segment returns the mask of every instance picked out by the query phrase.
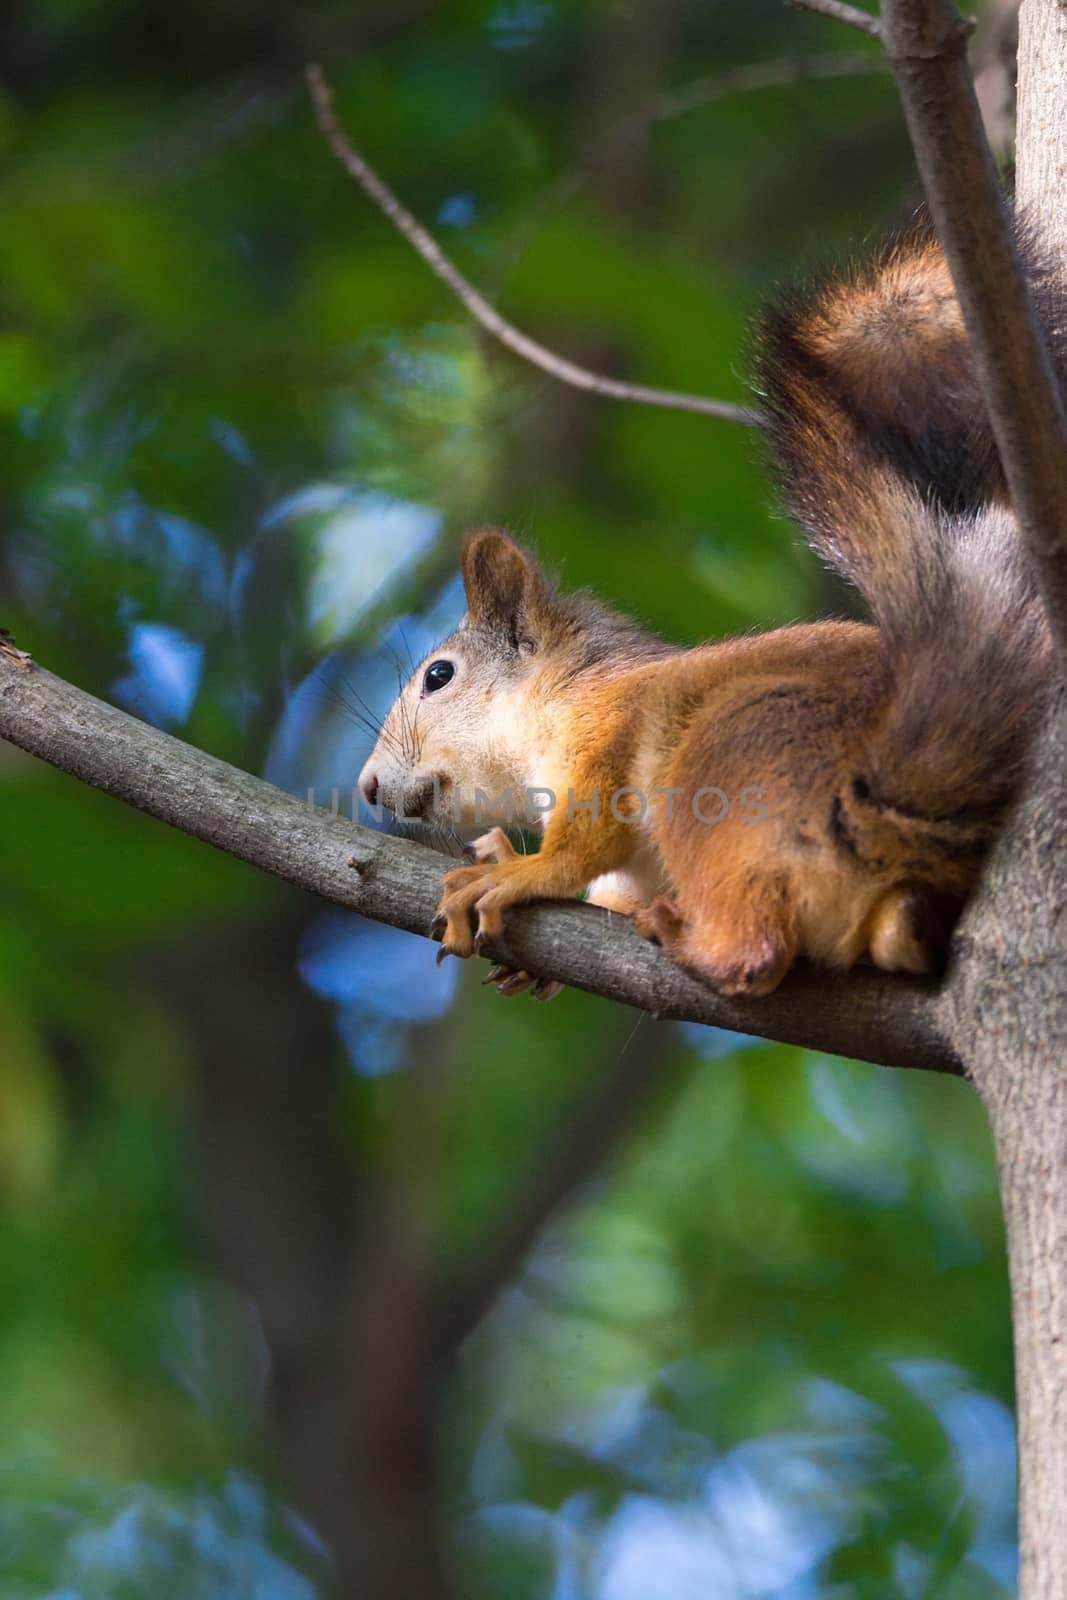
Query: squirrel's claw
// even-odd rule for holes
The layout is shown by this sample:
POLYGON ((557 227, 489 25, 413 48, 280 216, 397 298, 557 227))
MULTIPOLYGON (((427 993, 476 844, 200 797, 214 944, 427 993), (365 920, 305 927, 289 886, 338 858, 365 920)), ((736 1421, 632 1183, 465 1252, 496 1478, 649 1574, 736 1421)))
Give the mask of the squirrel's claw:
POLYGON ((435 957, 438 968, 448 956, 463 957, 470 953, 456 942, 455 931, 449 937, 449 924, 447 915, 439 911, 431 921, 428 931, 428 937, 440 945, 435 957))
POLYGON ((564 986, 554 980, 534 977, 522 969, 513 969, 502 963, 495 963, 482 980, 482 986, 496 987, 497 993, 504 997, 511 997, 527 992, 536 1000, 543 1002, 553 999, 562 991, 564 986))
MULTIPOLYGON (((495 828, 472 846, 480 858, 480 865, 451 870, 445 877, 441 909, 431 925, 431 937, 444 937, 440 956, 481 954, 503 936, 503 910, 527 896, 509 892, 509 873, 514 861, 521 863, 503 830, 495 828), (488 863, 489 854, 498 857, 495 866, 488 863)), ((509 997, 528 992, 540 1001, 548 1001, 561 992, 562 985, 499 962, 493 964, 481 983, 496 988, 500 996, 509 997)))
POLYGON ((497 985, 497 993, 503 997, 512 997, 526 992, 534 981, 524 969, 513 972, 497 985))

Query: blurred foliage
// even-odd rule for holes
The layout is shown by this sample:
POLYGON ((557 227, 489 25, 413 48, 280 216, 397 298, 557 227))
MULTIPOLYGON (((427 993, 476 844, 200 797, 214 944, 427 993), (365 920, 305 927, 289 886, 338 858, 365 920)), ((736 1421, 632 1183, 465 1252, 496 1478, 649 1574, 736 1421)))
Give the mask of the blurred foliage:
MULTIPOLYGON (((909 217, 917 196, 892 88, 879 74, 735 95, 656 124, 640 116, 660 92, 742 64, 857 47, 856 37, 768 0, 400 0, 394 5, 34 0, 4 13, 0 129, 0 428, 5 463, 0 618, 46 666, 293 790, 350 788, 397 676, 457 615, 456 541, 469 522, 507 522, 566 573, 678 639, 694 640, 845 606, 775 514, 753 435, 707 419, 603 403, 565 391, 490 345, 338 170, 314 134, 298 68, 312 54, 326 60, 353 137, 508 316, 561 349, 638 380, 742 399, 746 319, 761 292, 909 217), (623 114, 638 125, 608 159, 602 141, 623 114), (562 173, 586 179, 562 204, 545 201, 562 173)), ((880 1600, 891 1595, 979 1600, 1012 1592, 1014 1556, 1010 1324, 995 1175, 982 1114, 965 1085, 833 1061, 696 1029, 661 1029, 571 992, 550 1008, 486 998, 475 971, 436 971, 428 944, 339 916, 0 747, 0 1597, 311 1597, 323 1576, 319 1540, 291 1509, 266 1443, 261 1342, 252 1310, 222 1280, 200 1234, 188 1102, 197 1041, 181 978, 206 936, 290 950, 284 1002, 312 1050, 323 1016, 350 1071, 348 1138, 355 1158, 373 1160, 397 1068, 428 1053, 456 1077, 441 1228, 442 1254, 462 1258, 540 1157, 574 1088, 627 1051, 645 1051, 671 1087, 637 1141, 542 1240, 521 1278, 466 1349, 443 1440, 445 1483, 464 1595, 513 1600, 880 1600)), ((251 959, 216 972, 231 1017, 254 1017, 265 977, 251 959)))

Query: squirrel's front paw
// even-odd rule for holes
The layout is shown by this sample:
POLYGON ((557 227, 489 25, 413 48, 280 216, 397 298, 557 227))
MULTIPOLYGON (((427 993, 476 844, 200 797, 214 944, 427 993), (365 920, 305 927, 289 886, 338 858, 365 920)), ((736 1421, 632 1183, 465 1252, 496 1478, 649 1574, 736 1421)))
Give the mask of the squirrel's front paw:
MULTIPOLYGON (((500 863, 482 862, 478 865, 453 870, 445 876, 441 901, 430 929, 430 937, 441 940, 438 963, 450 954, 465 958, 479 951, 483 943, 498 940, 503 934, 503 913, 506 907, 528 897, 507 864, 511 860, 522 861, 513 855, 500 863), (472 930, 472 920, 476 920, 477 932, 472 930)), ((495 986, 499 995, 510 996, 527 992, 542 1002, 554 998, 564 987, 552 980, 538 978, 522 970, 497 963, 484 981, 495 986)), ((492 853, 503 854, 499 841, 488 835, 480 844, 491 847, 492 853)))
POLYGON ((436 913, 428 929, 430 938, 439 941, 438 964, 449 954, 465 959, 473 954, 474 942, 471 921, 471 912, 475 901, 469 890, 475 887, 484 870, 480 867, 453 870, 445 875, 442 896, 436 913))
POLYGON ((507 900, 501 888, 501 867, 490 862, 449 871, 445 876, 441 901, 430 928, 430 937, 440 940, 439 963, 447 954, 466 959, 479 949, 481 941, 499 937, 502 932, 502 909, 507 900), (472 921, 476 914, 478 934, 473 932, 472 921))

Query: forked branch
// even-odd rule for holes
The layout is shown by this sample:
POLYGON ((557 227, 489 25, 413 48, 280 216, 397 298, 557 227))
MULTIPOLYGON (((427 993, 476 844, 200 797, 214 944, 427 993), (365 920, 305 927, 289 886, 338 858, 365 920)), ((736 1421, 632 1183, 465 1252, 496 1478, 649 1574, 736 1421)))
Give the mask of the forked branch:
POLYGON ((794 9, 803 10, 822 15, 853 27, 871 37, 876 38, 880 36, 879 20, 867 12, 842 0, 785 0, 786 4, 794 9))

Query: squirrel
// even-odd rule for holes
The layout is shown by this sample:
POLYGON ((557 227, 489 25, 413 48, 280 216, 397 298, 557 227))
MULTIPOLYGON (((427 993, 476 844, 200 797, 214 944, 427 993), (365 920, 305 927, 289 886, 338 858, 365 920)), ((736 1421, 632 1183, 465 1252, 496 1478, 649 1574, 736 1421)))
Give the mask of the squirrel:
MULTIPOLYGON (((927 975, 942 963, 950 930, 1021 778, 1029 732, 1052 661, 1046 622, 1026 565, 946 259, 926 233, 886 247, 873 262, 768 308, 757 322, 755 374, 779 496, 818 554, 860 591, 875 621, 817 621, 684 649, 665 643, 586 593, 563 592, 526 550, 497 530, 470 533, 461 552, 467 612, 456 631, 421 663, 389 712, 359 781, 366 800, 433 823, 477 825, 480 796, 516 799, 517 821, 541 827, 540 850, 520 855, 499 826, 470 846, 475 864, 448 871, 431 933, 447 952, 464 958, 500 936, 506 908, 532 900, 579 895, 627 915, 678 964, 728 995, 768 995, 800 956, 841 971, 864 959, 885 970, 927 975)), ((489 976, 503 992, 550 998, 560 986, 498 965, 489 976)))

